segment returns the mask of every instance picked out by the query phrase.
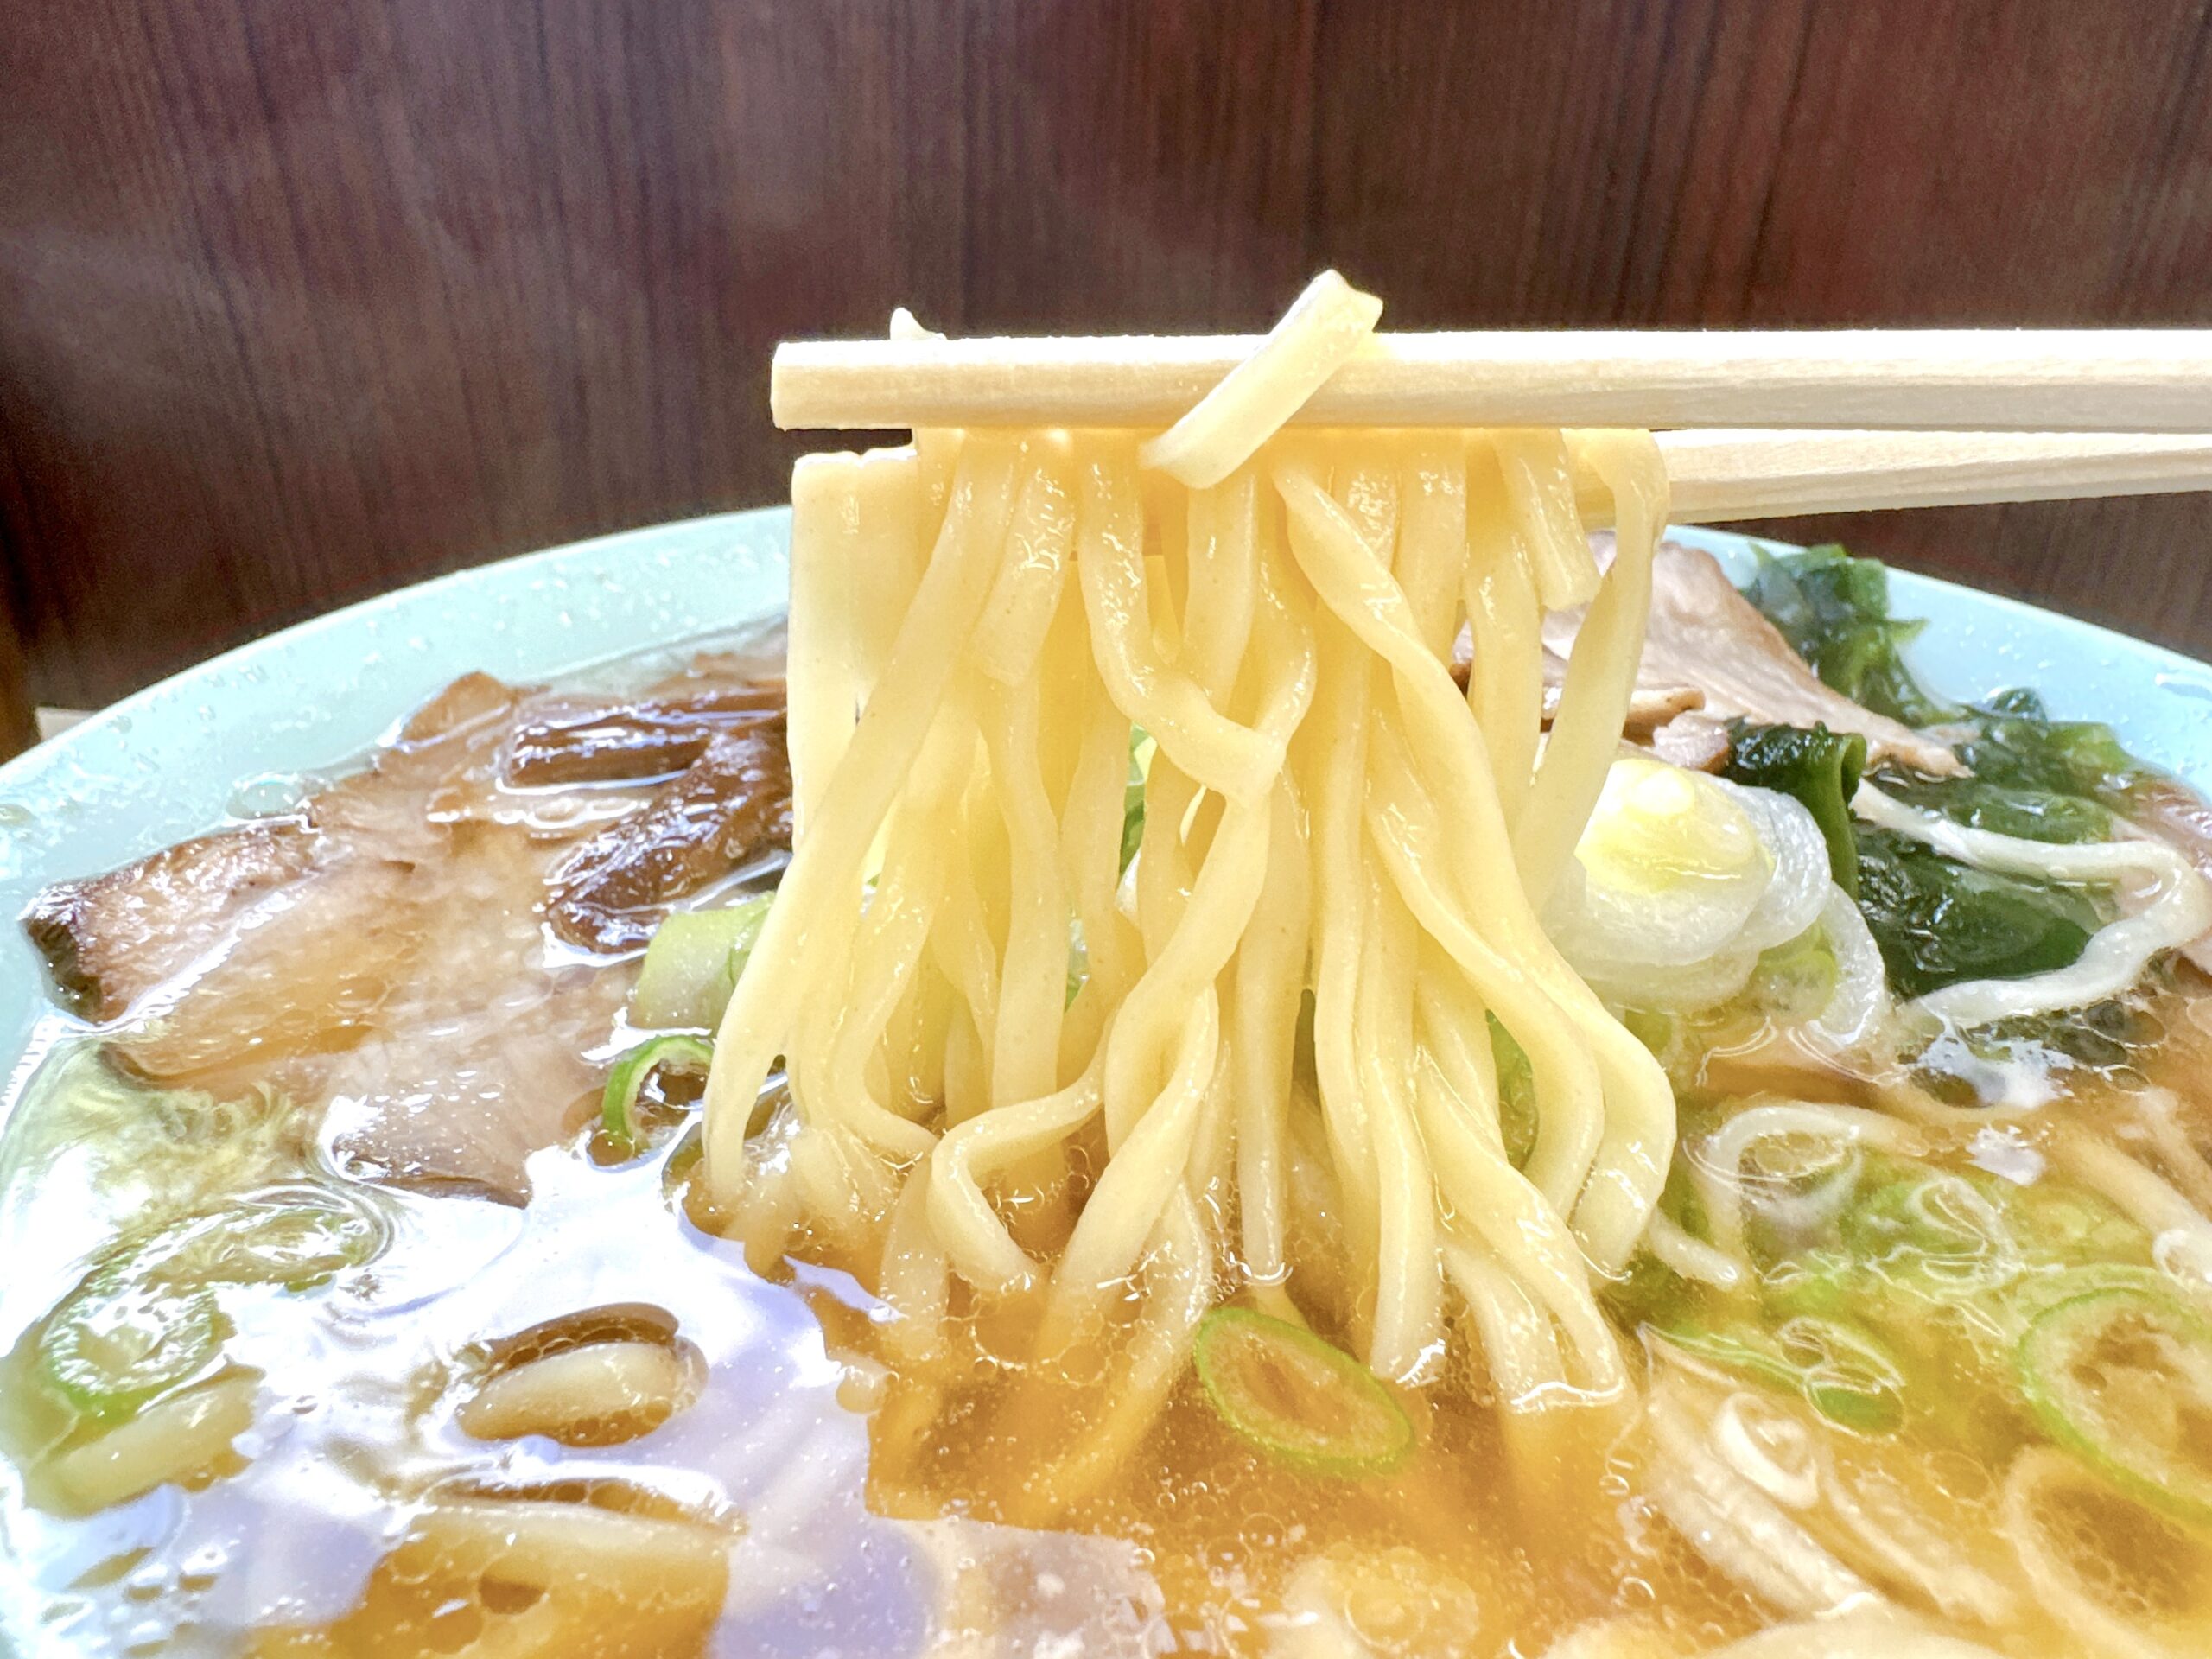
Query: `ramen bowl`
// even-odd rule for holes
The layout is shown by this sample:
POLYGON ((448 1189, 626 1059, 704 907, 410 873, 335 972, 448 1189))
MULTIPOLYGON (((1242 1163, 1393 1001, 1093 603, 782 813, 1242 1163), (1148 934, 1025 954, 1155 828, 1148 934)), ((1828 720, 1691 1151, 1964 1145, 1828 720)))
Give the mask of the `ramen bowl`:
MULTIPOLYGON (((512 683, 584 679, 616 663, 767 637, 779 626, 788 589, 789 512, 779 509, 723 515, 624 533, 472 569, 356 606, 261 639, 140 692, 0 768, 0 901, 16 916, 49 883, 105 871, 219 825, 276 816, 340 776, 448 683, 476 671, 512 683)), ((836 1644, 887 1652, 912 1643, 931 1617, 911 1538, 874 1533, 860 1502, 867 1442, 861 1418, 838 1403, 840 1376, 804 1294, 839 1294, 828 1281, 770 1285, 702 1242, 688 1281, 651 1290, 669 1304, 718 1299, 745 1312, 741 1358, 752 1368, 748 1414, 653 1442, 658 1468, 712 1461, 709 1433, 750 1455, 723 1495, 741 1511, 769 1512, 789 1497, 774 1476, 804 1470, 844 1565, 803 1581, 789 1576, 797 1543, 748 1532, 756 1553, 734 1558, 734 1595, 754 1579, 761 1605, 747 1638, 794 1654, 836 1644)), ((2212 747, 2202 738, 2212 701, 2212 670, 2186 658, 2026 604, 1899 572, 1891 592, 1896 614, 1927 620, 1906 654, 1936 692, 1967 702, 2015 685, 2036 686, 2054 715, 2107 721, 2130 751, 2212 793, 2212 747)), ((29 1517, 9 1537, 35 1571, 0 1560, 0 1643, 34 1655, 127 1646, 130 1637, 88 1593, 71 1612, 69 1573, 142 1548, 176 1521, 157 1491, 104 1514, 79 1548, 29 1517)), ((483 1211, 480 1292, 453 1317, 493 1313, 513 1324, 533 1282, 622 1301, 626 1281, 569 1254, 558 1221, 589 1202, 552 1163, 531 1165, 547 1225, 536 1233, 483 1211)), ((42 1205, 36 1178, 9 1185, 15 1198, 0 1215, 0 1348, 12 1348, 80 1272, 100 1233, 67 1198, 42 1205)), ((11 1064, 10 1109, 41 1061, 85 1027, 56 1007, 40 959, 19 929, 0 939, 0 1045, 11 1064)), ((372 1554, 385 1541, 370 1523, 284 1541, 213 1506, 209 1558, 261 1556, 264 1573, 281 1573, 286 1549, 372 1554)), ((1756 566, 1759 544, 1729 534, 1681 531, 1740 580, 1756 566)), ((0 1127, 0 1178, 54 1153, 0 1127)), ((517 1480, 554 1478, 559 1459, 531 1456, 502 1467, 517 1480)), ((286 1467, 281 1438, 261 1452, 270 1469, 286 1467)), ((262 1618, 266 1607, 231 1601, 228 1616, 262 1618)), ((314 1459, 294 1452, 300 1478, 313 1478, 314 1459)), ((302 1605, 303 1619, 340 1610, 302 1605)))

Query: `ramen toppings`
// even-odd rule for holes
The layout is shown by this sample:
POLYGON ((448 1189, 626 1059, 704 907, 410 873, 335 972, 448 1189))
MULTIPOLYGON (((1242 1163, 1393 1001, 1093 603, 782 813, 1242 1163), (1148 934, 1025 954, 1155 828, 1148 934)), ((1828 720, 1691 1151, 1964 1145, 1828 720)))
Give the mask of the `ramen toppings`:
POLYGON ((2188 962, 2212 925, 2201 803, 2094 721, 2055 718, 2030 690, 1954 706, 1918 684, 1879 568, 1833 549, 1760 556, 1741 594, 1707 554, 1661 541, 1669 482, 1649 435, 1617 431, 1277 429, 1374 328, 1380 304, 1328 274, 1215 392, 1164 434, 987 427, 800 466, 790 664, 717 653, 623 691, 458 679, 355 769, 285 808, 42 894, 25 918, 61 996, 0 1142, 0 1243, 13 1322, 0 1363, 0 1529, 27 1568, 0 1601, 73 1653, 649 1659, 741 1653, 1757 1659, 1780 1653, 1944 1659, 2203 1652, 2212 1637, 2212 993, 2188 962))

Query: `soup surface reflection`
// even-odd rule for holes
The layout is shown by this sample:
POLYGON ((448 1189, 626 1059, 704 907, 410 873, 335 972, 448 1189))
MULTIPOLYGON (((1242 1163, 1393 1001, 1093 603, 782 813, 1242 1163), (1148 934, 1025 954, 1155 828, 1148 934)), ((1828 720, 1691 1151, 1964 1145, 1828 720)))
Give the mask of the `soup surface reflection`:
POLYGON ((42 1021, 0 1140, 1 1626, 27 1654, 503 1655, 1262 1653, 1693 1655, 1801 1614, 1897 1620, 2026 1656, 2061 1653, 2038 1574, 2121 1631, 2190 1652, 2212 1624, 2212 1403, 2197 1230, 2144 1224, 2139 1175, 2199 1214, 2210 1198, 2212 1006, 2192 968, 2162 968, 2073 1050, 2017 1045, 1860 1077, 1816 1058, 1759 1019, 1653 1027, 1684 1107, 1672 1223, 1732 1244, 1752 1273, 1723 1284, 1644 1259, 1606 1298, 1636 1373, 1635 1399, 1579 1405, 1516 1399, 1456 1345, 1420 1387, 1388 1386, 1411 1450, 1357 1477, 1279 1456, 1187 1368, 1156 1416, 1128 1417, 1101 1351, 1029 1358, 1020 1301, 957 1305, 952 1360, 902 1365, 888 1310, 835 1238, 749 1262, 696 1189, 695 1078, 671 1065, 645 1084, 630 1141, 602 1113, 608 1072, 645 1034, 632 1022, 641 947, 668 914, 721 908, 772 884, 790 835, 773 652, 735 652, 556 692, 461 681, 346 779, 299 806, 45 897, 31 920, 67 1003, 42 1021))

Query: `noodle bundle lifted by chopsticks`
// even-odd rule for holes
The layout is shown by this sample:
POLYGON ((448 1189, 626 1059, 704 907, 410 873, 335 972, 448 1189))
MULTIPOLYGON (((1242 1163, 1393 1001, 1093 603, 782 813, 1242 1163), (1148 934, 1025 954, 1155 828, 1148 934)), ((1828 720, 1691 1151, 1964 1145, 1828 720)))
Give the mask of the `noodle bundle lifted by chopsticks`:
POLYGON ((792 1248, 855 1268, 897 1313, 885 1342, 904 1366, 949 1363, 979 1309, 1021 1309, 1037 1361, 1090 1345, 1112 1354, 1116 1418, 1097 1441, 1139 1433, 1182 1368, 1198 1319, 1230 1295, 1328 1331, 1394 1381, 1438 1376, 1455 1326, 1515 1402, 1618 1397, 1626 1375, 1591 1284, 1620 1269, 1646 1229, 1672 1153, 1675 1103, 1662 1071, 1548 942, 1537 917, 1599 793, 1625 718, 1668 493, 1657 449, 1644 432, 1281 429, 1374 326, 1381 306, 1326 273, 1257 352, 1168 432, 918 431, 912 448, 807 458, 794 478, 790 731, 798 825, 794 856, 720 1031, 707 1102, 705 1190, 759 1261, 792 1248), (1547 609, 1591 607, 1545 739, 1539 626, 1547 609), (1516 1163, 1501 1119, 1499 1057, 1518 1049, 1534 1088, 1533 1136, 1516 1163), (1578 467, 1610 488, 1618 551, 1601 577, 1575 505, 1578 467), (1135 733, 1143 767, 1141 839, 1125 861, 1135 733), (1474 639, 1466 692, 1449 666, 1463 625, 1474 639), (779 1056, 789 1101, 757 1121, 779 1056))

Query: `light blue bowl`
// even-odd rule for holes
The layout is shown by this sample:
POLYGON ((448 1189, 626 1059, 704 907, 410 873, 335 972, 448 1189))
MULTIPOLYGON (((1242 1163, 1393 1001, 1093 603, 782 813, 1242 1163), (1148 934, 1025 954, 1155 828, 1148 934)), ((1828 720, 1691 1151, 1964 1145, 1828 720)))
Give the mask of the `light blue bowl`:
MULTIPOLYGON (((47 995, 41 963, 12 919, 46 882, 106 869, 220 823, 245 781, 343 767, 450 679, 471 669, 524 681, 570 673, 626 654, 773 620, 785 603, 788 510, 766 508, 626 532, 454 575, 334 613, 246 645, 138 693, 0 768, 0 1056, 16 1060, 47 995)), ((1929 620, 1910 652, 1914 667, 1940 692, 1966 699, 2022 683, 2040 689, 2056 715, 2109 720, 2130 749, 2212 791, 2212 667, 2082 622, 1925 577, 1899 572, 1892 588, 1897 613, 1929 620)), ((1676 535, 1714 551, 1738 578, 1751 567, 1752 543, 1732 535, 1688 530, 1676 535)))
MULTIPOLYGON (((715 517, 587 542, 432 582, 281 632, 170 678, 0 769, 0 1057, 18 1073, 1 1102, 17 1096, 35 1037, 58 1032, 40 964, 14 918, 44 883, 104 870, 219 823, 238 808, 310 785, 309 775, 344 768, 450 679, 472 669, 523 682, 576 672, 618 658, 774 622, 785 603, 788 512, 771 510, 715 517)), ((1930 620, 1914 650, 1915 664, 1940 690, 1965 698, 2020 683, 2038 686, 2058 713, 2110 719, 2133 750, 2212 786, 2212 743, 2205 736, 2212 670, 2168 652, 2032 608, 1918 577, 1899 576, 1894 593, 1899 612, 1930 620)), ((1753 555, 1740 537, 1690 533, 1744 575, 1753 555)), ((0 1652, 34 1615, 0 1586, 0 1652)), ((69 1246, 41 1234, 41 1253, 59 1257, 69 1246)), ((34 1274, 43 1264, 17 1260, 16 1273, 34 1274)))

